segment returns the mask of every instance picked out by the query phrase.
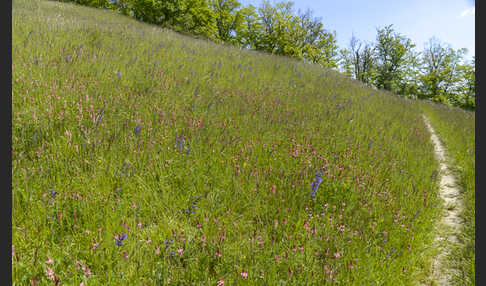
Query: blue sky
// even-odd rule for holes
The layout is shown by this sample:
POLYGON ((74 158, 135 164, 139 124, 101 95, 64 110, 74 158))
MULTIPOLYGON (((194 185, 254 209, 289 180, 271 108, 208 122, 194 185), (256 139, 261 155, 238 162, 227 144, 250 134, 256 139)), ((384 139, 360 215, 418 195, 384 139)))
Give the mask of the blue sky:
MULTIPOLYGON (((370 42, 376 40, 376 28, 392 24, 395 31, 410 38, 416 46, 415 51, 422 51, 425 43, 434 36, 443 42, 451 45, 453 49, 468 48, 466 59, 471 59, 475 52, 475 29, 474 0, 296 0, 293 7, 296 12, 299 8, 304 12, 308 7, 312 10, 315 16, 320 17, 325 29, 336 32, 339 48, 348 47, 349 41, 353 33, 358 39, 370 42)), ((239 0, 244 5, 252 4, 258 8, 264 0, 239 0)), ((272 4, 283 1, 270 0, 272 4)))

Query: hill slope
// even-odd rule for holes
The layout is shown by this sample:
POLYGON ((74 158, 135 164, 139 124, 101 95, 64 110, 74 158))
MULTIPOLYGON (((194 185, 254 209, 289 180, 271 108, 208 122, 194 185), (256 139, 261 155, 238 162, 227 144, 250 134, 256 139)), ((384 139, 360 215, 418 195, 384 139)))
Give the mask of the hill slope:
POLYGON ((60 280, 63 284, 112 285, 156 284, 213 285, 220 281, 233 285, 297 284, 322 285, 331 281, 364 285, 409 285, 427 279, 433 225, 440 212, 436 171, 438 167, 418 103, 367 88, 332 71, 286 58, 237 49, 187 37, 105 11, 54 2, 15 0, 13 4, 12 35, 12 142, 13 156, 12 169, 13 283, 23 285, 35 281, 60 280))

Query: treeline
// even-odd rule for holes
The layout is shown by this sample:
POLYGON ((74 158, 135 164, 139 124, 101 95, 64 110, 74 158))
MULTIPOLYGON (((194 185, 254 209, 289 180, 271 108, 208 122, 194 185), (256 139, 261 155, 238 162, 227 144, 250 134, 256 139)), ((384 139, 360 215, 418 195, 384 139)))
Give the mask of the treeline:
POLYGON ((378 29, 375 43, 364 43, 353 36, 348 47, 341 49, 337 46, 335 31, 329 31, 324 28, 320 18, 314 16, 310 9, 304 12, 294 10, 292 2, 282 2, 272 5, 268 0, 263 0, 259 8, 252 5, 244 6, 236 0, 58 0, 62 2, 73 2, 83 5, 113 10, 141 21, 162 26, 222 43, 228 43, 242 48, 251 49, 292 57, 338 70, 370 86, 387 90, 406 97, 428 99, 438 102, 474 110, 475 106, 475 82, 474 61, 468 63, 463 61, 466 49, 454 50, 448 45, 432 37, 423 52, 415 52, 413 41, 394 31, 392 24, 378 29))

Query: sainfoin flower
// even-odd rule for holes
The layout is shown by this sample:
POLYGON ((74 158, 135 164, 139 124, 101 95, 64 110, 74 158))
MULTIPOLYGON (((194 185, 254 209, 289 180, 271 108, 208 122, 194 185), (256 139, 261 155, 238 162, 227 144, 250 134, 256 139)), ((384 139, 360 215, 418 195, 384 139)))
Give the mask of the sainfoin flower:
POLYGON ((46 274, 50 280, 55 280, 54 272, 51 268, 47 267, 46 272, 46 274))
POLYGON ((243 270, 240 274, 242 278, 243 277, 245 279, 249 278, 248 277, 248 273, 243 270))

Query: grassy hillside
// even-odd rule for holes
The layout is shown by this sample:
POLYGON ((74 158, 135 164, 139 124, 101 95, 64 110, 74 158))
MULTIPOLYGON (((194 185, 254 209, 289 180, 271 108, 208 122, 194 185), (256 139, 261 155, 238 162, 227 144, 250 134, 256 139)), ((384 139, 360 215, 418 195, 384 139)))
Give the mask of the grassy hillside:
POLYGON ((122 17, 111 12, 47 1, 14 0, 12 24, 12 181, 13 285, 51 284, 50 279, 68 285, 215 285, 224 281, 225 285, 322 285, 326 283, 361 285, 411 285, 418 281, 427 282, 433 225, 441 210, 438 192, 437 168, 432 145, 417 103, 367 88, 332 71, 286 58, 237 49, 191 38, 122 17))
POLYGON ((461 190, 461 196, 464 206, 461 214, 464 224, 459 240, 461 245, 457 246, 451 254, 450 260, 454 266, 458 271, 454 278, 454 285, 475 285, 475 121, 474 112, 466 111, 456 108, 443 105, 422 102, 422 107, 423 111, 430 119, 439 137, 447 149, 447 153, 449 160, 448 164, 457 178, 457 182, 461 190))

